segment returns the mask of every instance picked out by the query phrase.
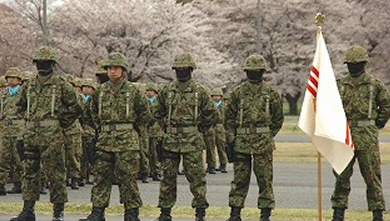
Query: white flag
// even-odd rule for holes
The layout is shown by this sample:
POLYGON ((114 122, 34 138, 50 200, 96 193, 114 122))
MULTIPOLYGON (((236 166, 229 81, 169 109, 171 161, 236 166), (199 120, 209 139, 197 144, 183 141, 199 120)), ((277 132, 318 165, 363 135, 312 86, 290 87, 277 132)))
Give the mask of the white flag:
POLYGON ((354 153, 354 148, 351 135, 337 86, 333 70, 322 32, 318 34, 316 50, 313 63, 310 72, 298 125, 302 130, 310 136, 314 145, 321 154, 331 164, 333 168, 338 174, 342 173, 353 157, 354 153))

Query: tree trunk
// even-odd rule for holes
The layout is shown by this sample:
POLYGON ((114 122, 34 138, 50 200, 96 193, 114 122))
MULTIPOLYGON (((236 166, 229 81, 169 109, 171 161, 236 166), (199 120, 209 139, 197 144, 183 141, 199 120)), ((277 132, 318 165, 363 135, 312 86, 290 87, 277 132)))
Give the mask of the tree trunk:
POLYGON ((295 95, 285 94, 284 97, 287 101, 289 106, 289 111, 288 115, 298 115, 298 101, 300 97, 301 93, 302 92, 297 92, 295 95))

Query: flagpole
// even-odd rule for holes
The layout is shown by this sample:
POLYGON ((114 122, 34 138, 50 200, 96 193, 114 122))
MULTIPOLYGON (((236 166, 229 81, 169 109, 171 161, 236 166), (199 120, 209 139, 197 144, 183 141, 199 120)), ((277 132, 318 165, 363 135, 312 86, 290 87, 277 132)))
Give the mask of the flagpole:
MULTIPOLYGON (((322 169, 321 156, 320 152, 317 151, 317 183, 318 209, 318 220, 321 221, 322 221, 322 169)), ((322 30, 322 28, 324 21, 325 16, 320 12, 318 12, 315 17, 315 22, 318 28, 317 29, 317 42, 319 37, 322 30)), ((313 106, 316 108, 316 105, 313 106)), ((314 104, 316 104, 315 102, 314 100, 314 104)))

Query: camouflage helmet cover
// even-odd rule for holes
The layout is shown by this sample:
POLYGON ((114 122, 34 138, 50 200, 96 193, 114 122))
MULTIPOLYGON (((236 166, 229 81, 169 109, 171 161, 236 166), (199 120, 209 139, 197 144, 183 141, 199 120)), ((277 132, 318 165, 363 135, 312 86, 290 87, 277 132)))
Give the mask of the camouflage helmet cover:
POLYGON ((183 53, 176 55, 174 59, 173 66, 172 64, 172 69, 183 68, 189 68, 196 69, 196 65, 192 57, 189 53, 183 53))
POLYGON ((252 55, 251 55, 245 60, 244 71, 248 71, 263 70, 268 70, 268 66, 266 61, 264 57, 259 54, 254 54, 252 55))
POLYGON ((5 80, 5 76, 1 76, 0 79, 0 87, 4 87, 8 85, 8 83, 6 79, 5 80))
POLYGON ((145 90, 146 91, 156 91, 154 92, 158 93, 158 89, 157 85, 152 83, 148 83, 147 85, 146 83, 145 90))
POLYGON ((22 72, 22 81, 27 81, 33 78, 34 77, 34 73, 31 71, 26 71, 22 72))
POLYGON ((58 54, 56 50, 52 47, 48 46, 43 46, 39 48, 35 55, 33 59, 33 62, 35 62, 39 60, 48 60, 55 61, 57 64, 58 62, 58 54))
POLYGON ((22 73, 19 68, 15 67, 12 67, 8 69, 5 74, 5 79, 10 78, 8 77, 12 77, 19 78, 21 81, 22 79, 22 73))
POLYGON ((81 87, 85 86, 89 86, 95 89, 96 89, 96 84, 92 78, 84 78, 80 80, 81 87))
POLYGON ((367 50, 363 47, 359 45, 354 45, 350 47, 349 47, 346 52, 344 56, 344 63, 353 63, 368 62, 369 60, 369 58, 367 50))
POLYGON ((211 91, 210 95, 213 96, 223 96, 223 92, 221 88, 215 88, 211 91))
POLYGON ((126 56, 119 52, 113 52, 112 54, 111 52, 105 60, 104 58, 103 67, 106 71, 108 67, 111 66, 119 66, 123 68, 128 71, 129 69, 129 65, 126 56))
POLYGON ((104 60, 100 60, 97 65, 95 72, 95 75, 106 74, 107 74, 107 71, 104 67, 104 62, 105 62, 104 60))

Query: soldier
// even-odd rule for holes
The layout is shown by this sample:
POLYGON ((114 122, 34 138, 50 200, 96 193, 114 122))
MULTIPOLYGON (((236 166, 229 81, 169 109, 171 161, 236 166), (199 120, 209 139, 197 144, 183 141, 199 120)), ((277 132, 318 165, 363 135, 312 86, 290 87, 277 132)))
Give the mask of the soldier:
POLYGON ((226 136, 224 126, 224 113, 225 105, 223 101, 223 94, 222 89, 218 88, 216 88, 211 92, 211 96, 214 102, 214 104, 218 110, 220 118, 219 122, 214 126, 215 132, 215 141, 217 148, 218 157, 220 165, 220 166, 215 170, 223 172, 221 173, 227 173, 226 166, 227 162, 226 149, 225 151, 226 145, 226 136))
MULTIPOLYGON (((156 181, 161 181, 161 166, 160 162, 158 158, 156 147, 158 141, 162 139, 162 132, 161 127, 160 127, 155 119, 154 119, 150 121, 148 129, 149 141, 149 160, 150 172, 153 180, 156 181)), ((148 84, 147 84, 145 89, 146 91, 146 95, 148 102, 149 108, 152 112, 153 106, 157 104, 156 100, 158 92, 157 86, 154 84, 150 83, 148 84)))
POLYGON ((216 123, 217 112, 206 89, 191 79, 192 72, 196 67, 192 57, 187 53, 183 53, 175 56, 172 68, 176 73, 177 80, 164 87, 159 93, 157 100, 157 104, 154 109, 154 116, 166 133, 159 152, 162 159, 163 177, 160 183, 160 191, 158 207, 162 208, 158 221, 169 221, 172 219, 171 214, 171 208, 175 205, 177 194, 177 175, 181 155, 183 158, 183 164, 186 177, 190 184, 190 188, 191 192, 194 196, 191 207, 195 208, 195 221, 201 221, 205 220, 205 210, 209 205, 206 199, 206 174, 203 167, 204 163, 202 153, 204 147, 204 143, 202 139, 202 133, 208 130, 212 125, 216 123))
POLYGON ((55 65, 58 61, 58 55, 54 48, 47 46, 42 46, 36 53, 33 60, 38 71, 38 75, 27 83, 25 87, 22 91, 21 98, 18 104, 20 112, 25 116, 26 124, 26 128, 24 136, 24 141, 18 140, 18 149, 23 150, 20 154, 22 159, 24 159, 23 194, 24 205, 21 213, 16 217, 11 219, 11 221, 18 221, 35 220, 34 206, 40 195, 40 178, 41 162, 49 183, 50 198, 50 202, 54 204, 53 209, 53 221, 63 221, 64 204, 68 201, 66 187, 66 170, 65 165, 63 129, 68 127, 80 116, 81 110, 77 97, 71 85, 57 73, 54 70, 55 65))
POLYGON ((0 133, 0 139, 2 142, 0 149, 0 195, 23 193, 21 187, 22 186, 21 179, 23 168, 20 158, 17 152, 16 144, 18 140, 22 140, 22 133, 25 126, 23 118, 17 111, 16 105, 20 98, 21 84, 21 72, 18 68, 15 67, 7 69, 5 77, 8 83, 8 89, 0 92, 0 124, 1 128, 0 133), (6 191, 5 188, 6 180, 10 171, 12 170, 14 186, 12 190, 6 191))
POLYGON ((107 70, 106 70, 103 68, 104 60, 100 60, 102 61, 99 61, 95 72, 95 75, 99 84, 102 84, 108 81, 109 81, 108 75, 107 74, 107 70))
POLYGON ((226 106, 225 119, 225 127, 227 131, 227 154, 229 162, 233 161, 234 167, 234 175, 229 196, 229 204, 231 211, 229 221, 241 221, 240 212, 244 206, 244 202, 248 191, 250 181, 252 166, 256 177, 259 189, 258 204, 258 208, 261 209, 260 221, 268 221, 275 203, 274 198, 272 181, 273 179, 273 152, 275 145, 273 138, 278 132, 282 126, 284 118, 283 113, 282 102, 277 92, 262 80, 264 74, 268 69, 265 58, 258 54, 253 54, 248 57, 245 62, 244 70, 248 79, 242 83, 230 92, 231 102, 226 106))
POLYGON ((344 62, 347 66, 349 73, 346 77, 338 80, 338 85, 345 112, 349 123, 355 148, 354 157, 346 168, 340 175, 334 174, 336 179, 334 192, 331 199, 333 211, 333 217, 332 221, 340 221, 344 220, 344 214, 345 210, 348 206, 348 196, 351 190, 350 181, 353 171, 353 166, 356 160, 358 160, 360 171, 365 181, 367 189, 367 197, 368 209, 373 212, 373 221, 383 221, 383 212, 385 209, 385 204, 383 194, 381 172, 381 164, 378 137, 378 130, 383 128, 386 124, 390 116, 390 95, 383 82, 373 76, 365 71, 365 67, 369 60, 368 52, 362 46, 354 45, 347 50, 344 56, 344 62))
POLYGON ((8 85, 7 80, 6 81, 5 76, 0 76, 0 91, 2 91, 6 89, 8 85))
POLYGON ((87 141, 87 148, 90 154, 94 148, 96 152, 91 154, 89 159, 94 160, 93 164, 94 168, 94 183, 91 194, 91 198, 93 205, 91 214, 85 219, 81 219, 78 221, 105 221, 104 213, 105 208, 109 206, 109 202, 112 184, 114 177, 114 170, 119 180, 120 201, 124 204, 125 211, 124 218, 125 221, 138 221, 139 208, 142 204, 142 202, 136 180, 136 175, 139 169, 140 150, 139 143, 139 136, 134 127, 134 123, 147 124, 150 117, 147 107, 146 101, 140 91, 126 79, 126 72, 130 69, 126 58, 122 53, 114 52, 109 55, 105 62, 104 67, 108 72, 109 81, 101 85, 91 97, 91 107, 90 111, 92 120, 98 132, 97 136, 96 145, 91 141, 87 141))

